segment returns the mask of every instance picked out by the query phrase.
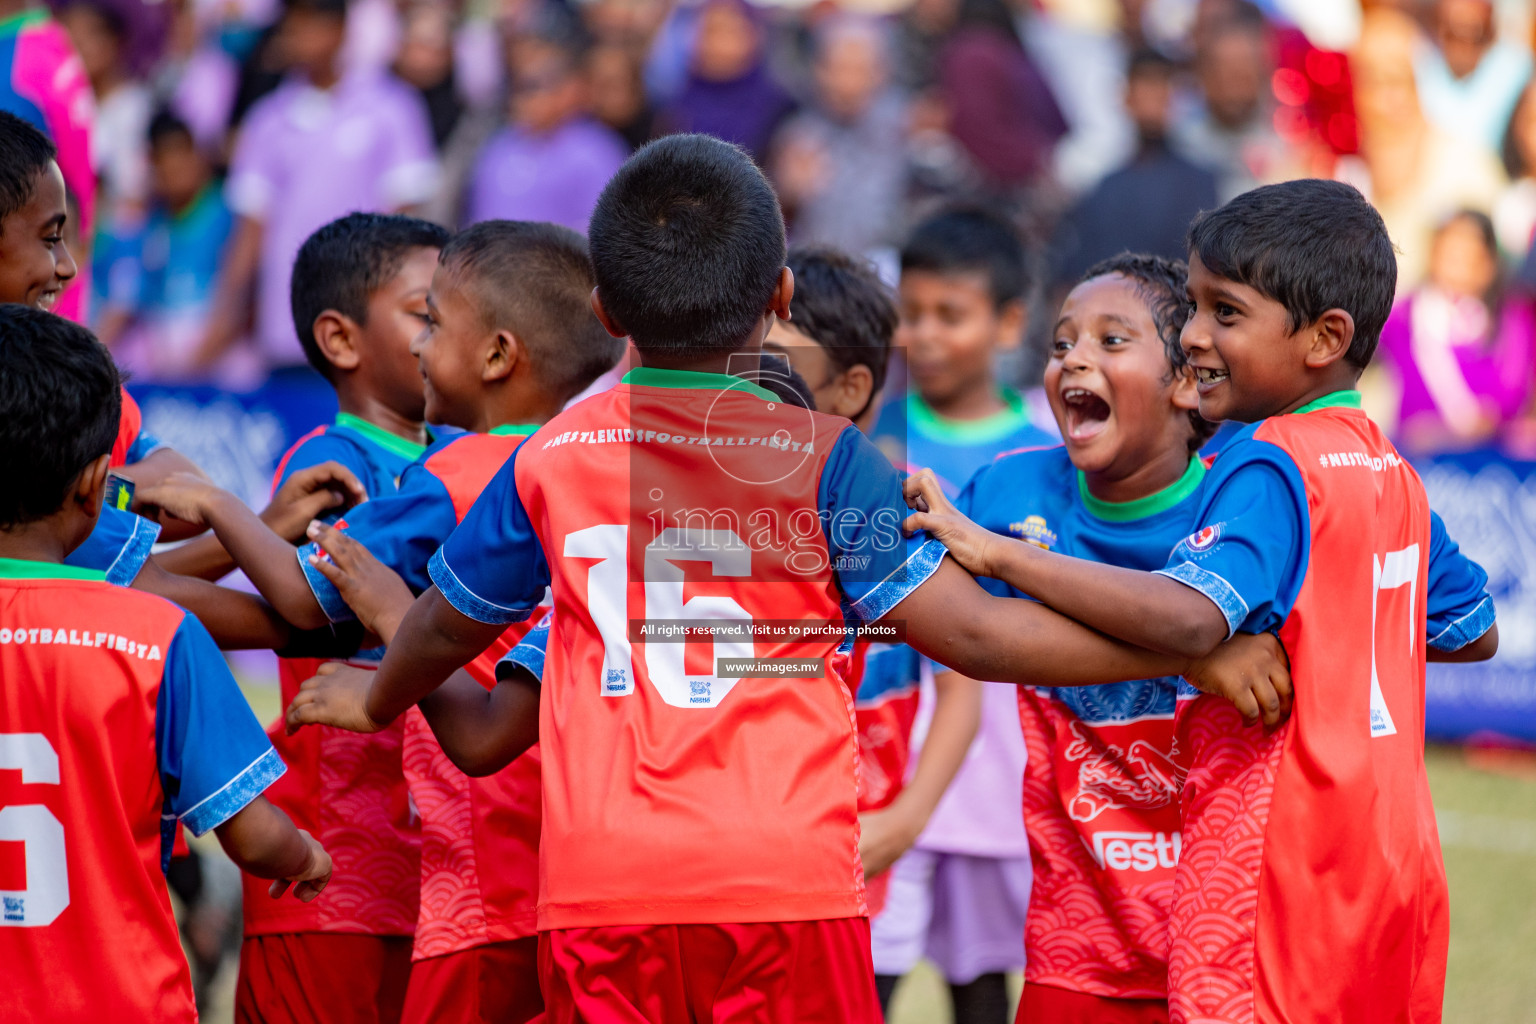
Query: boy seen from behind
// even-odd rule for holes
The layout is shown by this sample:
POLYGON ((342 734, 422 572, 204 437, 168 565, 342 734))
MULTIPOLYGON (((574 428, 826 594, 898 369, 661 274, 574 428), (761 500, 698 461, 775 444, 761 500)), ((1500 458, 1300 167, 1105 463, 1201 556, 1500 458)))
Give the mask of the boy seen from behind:
POLYGON ((10 1004, 64 1023, 117 1018, 196 1021, 190 976, 163 877, 179 822, 199 835, 215 830, 225 851, 247 872, 280 880, 269 889, 277 897, 293 882, 301 900, 316 897, 330 878, 331 862, 323 848, 260 795, 284 770, 205 629, 186 611, 158 597, 106 583, 103 573, 64 564, 64 557, 90 534, 101 508, 110 454, 121 414, 119 376, 106 350, 83 328, 33 308, 0 305, 0 596, 0 673, 7 683, 0 711, 0 799, 9 840, 20 840, 25 875, 6 875, 0 957, 8 966, 10 1004))
MULTIPOLYGON (((594 282, 584 239, 570 230, 549 224, 491 221, 472 226, 444 245, 427 295, 428 323, 413 345, 425 384, 425 419, 469 431, 434 443, 401 474, 398 492, 366 501, 337 524, 418 592, 429 587, 428 561, 524 439, 616 361, 624 348, 593 319, 588 301, 594 282)), ((422 823, 419 911, 402 1021, 421 1022, 461 1018, 524 1021, 543 1011, 535 967, 535 900, 539 871, 540 787, 538 752, 528 753, 491 777, 472 779, 454 767, 418 712, 404 722, 403 770, 422 823)), ((298 550, 259 524, 236 498, 184 477, 155 492, 151 498, 181 516, 209 522, 242 569, 288 621, 307 627, 350 621, 354 615, 318 563, 324 553, 312 545, 298 550)), ((483 687, 494 687, 494 662, 527 630, 522 623, 508 629, 470 670, 483 687)))
POLYGON ((540 974, 552 1022, 630 1017, 665 1022, 740 1015, 802 1021, 878 1021, 858 845, 857 746, 848 687, 849 624, 892 619, 919 650, 976 676, 1071 685, 1185 672, 1230 695, 1282 671, 1263 641, 1231 647, 1201 666, 1112 642, 1033 603, 991 598, 923 536, 905 540, 891 525, 903 515, 898 472, 848 421, 796 407, 728 370, 758 373, 763 338, 773 318, 788 319, 794 276, 784 268, 783 218, 770 186, 742 150, 706 136, 673 136, 644 147, 609 184, 592 218, 593 310, 614 337, 629 336, 643 363, 619 385, 558 415, 515 453, 431 562, 433 585, 409 608, 361 705, 321 717, 290 708, 290 723, 320 721, 376 732, 541 608, 547 586, 555 602, 537 703, 544 813, 539 890, 540 974))
POLYGON ((1446 881, 1423 759, 1425 661, 1486 659, 1498 646, 1493 608, 1481 569, 1463 557, 1430 510, 1418 477, 1361 409, 1355 381, 1372 358, 1397 279, 1393 248, 1379 214, 1351 186, 1304 179, 1254 190, 1196 221, 1190 230, 1189 319, 1180 338, 1197 378, 1201 416, 1252 423, 1223 449, 1201 490, 1193 529, 1155 573, 1089 563, 978 532, 949 513, 936 481, 924 477, 908 486, 934 510, 910 521, 939 531, 961 561, 1107 633, 1151 649, 1197 655, 1237 632, 1276 631, 1289 654, 1296 687, 1295 714, 1277 730, 1250 729, 1228 708, 1181 687, 1175 738, 1185 770, 1182 843, 1170 915, 1169 1005, 1171 1020, 1439 1020, 1442 1007, 1448 937, 1446 881))

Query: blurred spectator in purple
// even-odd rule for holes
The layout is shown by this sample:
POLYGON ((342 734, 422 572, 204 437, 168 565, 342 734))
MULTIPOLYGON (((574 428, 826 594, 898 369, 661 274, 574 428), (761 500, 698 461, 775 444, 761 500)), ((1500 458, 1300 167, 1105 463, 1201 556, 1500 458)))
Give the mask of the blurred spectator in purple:
POLYGON ((127 58, 128 26, 119 7, 105 0, 74 0, 59 11, 59 20, 69 33, 90 82, 97 105, 92 138, 92 165, 97 175, 100 223, 137 219, 141 214, 148 187, 148 165, 144 143, 154 104, 149 88, 130 74, 127 58))
POLYGON ((1420 46, 1415 56, 1415 72, 1424 113, 1432 123, 1448 133, 1490 149, 1498 147, 1515 103, 1532 72, 1531 49, 1497 38, 1494 4, 1489 0, 1440 0, 1434 5, 1433 26, 1434 46, 1420 46))
POLYGON ((417 1, 405 9, 399 43, 392 68, 397 77, 420 92, 428 110, 434 144, 439 147, 447 140, 466 108, 456 82, 452 14, 444 4, 417 1))
POLYGON ((1244 2, 1235 6, 1198 36, 1194 65, 1202 103, 1188 118, 1176 126, 1175 141, 1180 150, 1194 160, 1218 172, 1218 200, 1224 202, 1259 185, 1299 175, 1286 145, 1274 127, 1274 106, 1270 84, 1274 69, 1267 24, 1260 10, 1244 2))
POLYGON ((194 375, 232 389, 251 385, 260 374, 250 350, 233 350, 206 373, 191 373, 213 298, 219 268, 234 222, 205 156, 199 149, 187 124, 164 111, 153 117, 148 132, 152 190, 146 219, 138 230, 101 238, 98 281, 102 284, 96 330, 121 365, 142 380, 185 380, 194 375))
POLYGON ((1453 215, 1434 233, 1427 280, 1397 303, 1382 333, 1381 348, 1397 378, 1400 394, 1399 435, 1406 450, 1418 452, 1465 448, 1489 441, 1522 410, 1530 396, 1536 348, 1536 321, 1528 301, 1504 291, 1493 224, 1482 211, 1464 210, 1453 215))
POLYGON ((1501 150, 1504 165, 1510 184, 1494 206, 1493 218, 1500 246, 1508 258, 1518 265, 1532 249, 1533 236, 1536 232, 1536 80, 1532 80, 1523 90, 1504 133, 1501 150))
POLYGON ((186 122, 197 144, 205 153, 222 155, 239 81, 239 68, 236 59, 220 42, 222 23, 194 0, 169 0, 170 20, 166 50, 156 74, 155 89, 158 94, 167 97, 168 106, 186 122))
POLYGON ((813 73, 815 100, 809 108, 791 118, 779 132, 771 165, 795 244, 829 245, 860 254, 896 244, 901 225, 901 209, 906 187, 905 147, 906 113, 903 97, 890 87, 890 39, 883 25, 868 18, 836 16, 816 27, 813 73))
POLYGON ((939 55, 939 81, 952 135, 968 152, 994 189, 1010 193, 1033 183, 1050 165, 1053 147, 1069 128, 1046 82, 1024 49, 1012 11, 1003 0, 961 0, 956 28, 939 55))
POLYGON ((304 239, 320 226, 350 211, 389 211, 417 207, 432 195, 437 174, 427 114, 419 94, 390 75, 365 71, 342 74, 339 57, 346 31, 347 11, 344 0, 288 0, 274 44, 291 71, 280 87, 253 105, 242 125, 225 194, 238 219, 204 343, 192 366, 193 372, 213 367, 254 321, 254 337, 268 364, 280 368, 304 363, 291 321, 289 283, 293 258, 304 239))
POLYGON ((1195 213, 1217 206, 1216 174, 1174 152, 1167 143, 1173 93, 1174 64, 1158 52, 1148 49, 1135 52, 1129 62, 1124 103, 1138 134, 1138 151, 1127 165, 1107 176, 1076 203, 1059 225, 1053 245, 1054 281, 1068 283, 1097 261, 1127 250, 1181 259, 1187 255, 1186 232, 1195 213))
POLYGON ((1415 78, 1413 55, 1422 41, 1417 25, 1405 13, 1387 8, 1373 8, 1365 13, 1360 38, 1352 55, 1356 110, 1359 118, 1361 149, 1359 158, 1341 158, 1335 175, 1359 188, 1379 211, 1398 250, 1399 295, 1418 284, 1427 269, 1431 238, 1438 224, 1460 208, 1489 209, 1506 185, 1505 175, 1491 149, 1451 136, 1424 118, 1415 78))
POLYGON ((766 53, 766 29, 763 13, 744 0, 706 0, 699 12, 687 82, 676 99, 662 110, 660 121, 663 132, 701 132, 741 145, 761 163, 765 158, 774 132, 795 104, 770 73, 766 53))
POLYGON ((1128 50, 1121 34, 1105 26, 1075 24, 1060 16, 1042 13, 1016 18, 1028 53, 1040 69, 1070 128, 1058 142, 1053 153, 1054 178, 1073 196, 1081 194, 1123 163, 1135 149, 1135 131, 1123 108, 1128 50))
POLYGON ((583 232, 603 186, 629 155, 627 147, 616 133, 591 117, 579 55, 572 47, 549 44, 526 48, 513 72, 510 87, 510 122, 488 140, 476 163, 470 184, 466 221, 471 223, 489 219, 549 221, 583 232))
POLYGON ((593 48, 587 57, 586 70, 592 114, 620 136, 632 152, 650 140, 654 133, 655 113, 645 90, 641 65, 630 48, 617 43, 601 43, 593 48))

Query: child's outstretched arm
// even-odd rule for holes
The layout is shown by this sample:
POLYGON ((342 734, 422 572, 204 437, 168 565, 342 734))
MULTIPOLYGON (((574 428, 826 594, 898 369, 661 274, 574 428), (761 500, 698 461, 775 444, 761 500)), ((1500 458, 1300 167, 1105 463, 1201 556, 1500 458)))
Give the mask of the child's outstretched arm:
POLYGON ((915 511, 904 523, 908 531, 924 530, 943 543, 961 566, 976 575, 999 579, 1076 621, 1148 650, 1190 659, 1208 656, 1229 634, 1229 624, 1221 609, 1202 593, 1169 577, 1070 557, 991 532, 968 519, 947 498, 930 470, 923 470, 906 479, 904 491, 915 511))
MULTIPOLYGON (((199 477, 180 473, 138 493, 138 500, 161 508, 176 518, 212 527, 223 547, 283 618, 300 629, 318 628, 329 624, 299 565, 295 547, 274 532, 237 498, 199 477)), ((334 471, 347 472, 335 464, 334 471)))
POLYGON ((332 872, 332 861, 325 849, 308 832, 296 828, 287 816, 261 795, 214 830, 223 849, 242 870, 258 877, 274 879, 269 891, 273 898, 280 898, 290 885, 294 885, 294 895, 303 902, 312 901, 325 889, 332 872))
POLYGON ((1199 660, 1155 652, 1104 636, 1034 601, 988 595, 965 570, 945 559, 930 577, 890 611, 888 618, 905 621, 907 643, 939 663, 974 678, 1042 686, 1077 686, 1182 674, 1202 690, 1230 700, 1250 723, 1262 719, 1266 725, 1276 725, 1288 715, 1291 693, 1289 671, 1277 642, 1271 635, 1239 636, 1199 660))
MULTIPOLYGON (((328 462, 295 471, 278 489, 267 506, 258 516, 273 532, 292 544, 302 544, 308 524, 322 515, 344 511, 366 500, 368 496, 354 473, 338 463, 328 462)), ((238 568, 215 534, 197 538, 154 557, 168 572, 216 581, 238 568)))
POLYGON ((133 587, 168 599, 192 612, 203 623, 222 650, 281 649, 289 644, 293 631, 289 624, 258 596, 218 585, 202 579, 169 573, 153 559, 147 561, 133 581, 133 587))
POLYGON ((935 701, 932 721, 910 781, 887 807, 861 814, 859 851, 867 878, 882 873, 915 844, 966 757, 980 722, 983 683, 954 672, 940 672, 934 676, 935 701))

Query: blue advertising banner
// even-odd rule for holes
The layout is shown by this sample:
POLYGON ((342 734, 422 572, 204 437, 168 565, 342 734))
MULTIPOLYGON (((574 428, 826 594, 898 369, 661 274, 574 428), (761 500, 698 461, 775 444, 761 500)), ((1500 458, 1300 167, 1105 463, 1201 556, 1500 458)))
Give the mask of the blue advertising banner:
MULTIPOLYGON (((1435 509, 1466 553, 1486 567, 1499 618, 1501 647, 1498 656, 1486 664, 1429 666, 1427 726, 1430 737, 1446 740, 1491 739, 1536 744, 1536 462, 1515 462, 1493 450, 1415 460, 1435 509)), ((287 448, 304 433, 335 418, 336 403, 333 391, 316 373, 304 368, 281 372, 262 388, 241 395, 200 387, 136 384, 129 388, 143 408, 145 429, 190 457, 217 482, 259 509, 265 504, 276 465, 287 448)))

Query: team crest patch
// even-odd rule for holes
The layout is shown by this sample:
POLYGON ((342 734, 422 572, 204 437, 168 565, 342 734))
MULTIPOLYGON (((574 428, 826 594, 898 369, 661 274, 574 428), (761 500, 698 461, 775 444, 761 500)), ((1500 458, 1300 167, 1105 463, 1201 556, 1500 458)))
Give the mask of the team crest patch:
POLYGON ((1026 542, 1046 550, 1052 549, 1057 542, 1057 534, 1048 528, 1047 522, 1043 516, 1031 515, 1021 522, 1012 523, 1009 527, 1010 532, 1018 536, 1026 542))
POLYGON ((1186 538, 1184 545, 1193 553, 1203 552, 1213 547, 1221 538, 1223 524, 1217 523, 1206 527, 1186 538))

